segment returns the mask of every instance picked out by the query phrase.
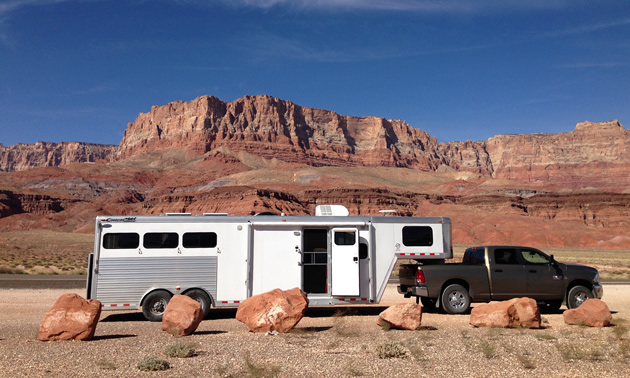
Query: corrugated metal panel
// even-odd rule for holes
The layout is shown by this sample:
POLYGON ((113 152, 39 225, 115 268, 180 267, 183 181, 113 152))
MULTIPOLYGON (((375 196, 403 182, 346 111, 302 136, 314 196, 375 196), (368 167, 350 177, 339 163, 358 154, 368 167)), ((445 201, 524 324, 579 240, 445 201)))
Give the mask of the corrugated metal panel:
POLYGON ((173 257, 101 258, 99 262, 99 268, 96 292, 96 299, 101 301, 103 305, 114 304, 129 304, 133 307, 139 307, 143 295, 149 291, 156 288, 165 289, 175 294, 183 292, 192 287, 203 288, 215 299, 217 291, 217 256, 186 257, 177 256, 173 257), (177 286, 181 290, 176 290, 177 286))

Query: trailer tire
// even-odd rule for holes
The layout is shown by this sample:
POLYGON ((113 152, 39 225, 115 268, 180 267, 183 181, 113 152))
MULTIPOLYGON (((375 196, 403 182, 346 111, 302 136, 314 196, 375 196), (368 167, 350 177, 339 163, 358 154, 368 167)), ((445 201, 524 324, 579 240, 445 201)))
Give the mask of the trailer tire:
POLYGON ((162 290, 156 290, 147 295, 144 300, 142 304, 142 311, 145 318, 150 321, 155 322, 161 321, 166 307, 172 296, 169 292, 162 290))
POLYGON ((207 318, 209 316, 212 304, 210 299, 208 295, 204 290, 198 289, 192 289, 183 294, 199 302, 202 308, 203 318, 207 318))
POLYGON ((450 314, 462 314, 468 311, 470 307, 470 296, 467 289, 462 286, 458 284, 451 284, 444 289, 441 296, 441 306, 444 311, 450 314))
POLYGON ((578 285, 571 288, 568 293, 566 301, 568 309, 574 309, 580 306, 585 300, 593 298, 592 292, 586 287, 578 285))

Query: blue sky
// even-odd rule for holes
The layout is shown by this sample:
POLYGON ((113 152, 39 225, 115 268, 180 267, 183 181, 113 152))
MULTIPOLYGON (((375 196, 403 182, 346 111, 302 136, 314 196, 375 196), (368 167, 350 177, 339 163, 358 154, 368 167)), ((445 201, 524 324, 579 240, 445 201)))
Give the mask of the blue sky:
POLYGON ((442 141, 483 140, 498 134, 572 131, 577 122, 619 119, 626 127, 630 122, 630 1, 616 0, 227 0, 0 0, 0 144, 75 141, 118 145, 129 122, 153 106, 210 94, 228 102, 246 95, 268 94, 303 106, 327 109, 346 115, 402 119, 442 141))

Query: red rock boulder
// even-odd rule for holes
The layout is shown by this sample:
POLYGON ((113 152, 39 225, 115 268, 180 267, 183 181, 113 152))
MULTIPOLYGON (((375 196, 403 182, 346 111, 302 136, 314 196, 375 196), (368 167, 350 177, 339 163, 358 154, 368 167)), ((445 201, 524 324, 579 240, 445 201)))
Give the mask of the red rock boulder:
POLYGON ((607 305, 601 299, 593 298, 585 301, 577 308, 564 311, 563 315, 565 323, 571 325, 584 325, 592 327, 602 327, 610 325, 612 319, 612 315, 607 305))
POLYGON ((52 307, 46 314, 40 327, 38 339, 42 341, 65 340, 89 340, 93 338, 100 315, 101 311, 101 302, 96 300, 87 300, 76 294, 64 294, 58 298, 52 307))
POLYGON ((515 298, 510 300, 494 303, 478 305, 472 309, 469 323, 476 327, 497 327, 510 328, 519 327, 536 329, 541 327, 541 315, 537 304, 535 300, 530 298, 515 298))
POLYGON ((165 310, 162 319, 161 329, 170 334, 177 337, 189 335, 195 331, 203 319, 203 311, 200 303, 190 297, 183 295, 174 295, 170 300, 165 310))
POLYGON ((254 332, 262 332, 275 331, 283 333, 292 329, 302 318, 308 306, 309 302, 306 293, 298 288, 295 288, 285 291, 278 289, 250 297, 241 303, 236 314, 236 319, 247 325, 250 330, 254 332))
POLYGON ((377 325, 382 326, 388 323, 391 328, 409 330, 416 330, 420 328, 422 316, 422 308, 419 304, 411 303, 400 303, 389 307, 378 315, 377 325))

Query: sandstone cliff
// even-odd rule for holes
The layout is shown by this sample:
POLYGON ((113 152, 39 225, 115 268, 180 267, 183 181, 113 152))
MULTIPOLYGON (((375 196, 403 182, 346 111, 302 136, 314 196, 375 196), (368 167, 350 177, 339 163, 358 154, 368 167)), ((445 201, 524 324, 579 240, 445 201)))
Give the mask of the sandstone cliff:
POLYGON ((440 143, 423 131, 412 127, 403 121, 372 117, 357 117, 345 116, 326 110, 304 107, 269 96, 247 96, 232 102, 224 102, 214 97, 204 96, 188 102, 177 101, 163 106, 154 106, 149 113, 141 113, 135 122, 129 124, 115 158, 121 160, 142 153, 160 151, 173 148, 183 148, 201 154, 227 146, 233 152, 244 151, 265 158, 272 158, 291 163, 302 163, 314 166, 371 166, 402 167, 431 171, 448 169, 478 173, 491 177, 512 180, 531 185, 556 185, 569 189, 595 188, 606 191, 623 192, 630 188, 630 170, 625 168, 630 164, 630 132, 617 121, 597 123, 585 122, 578 124, 573 132, 550 134, 500 135, 485 141, 475 141, 440 143))
POLYGON ((34 168, 64 165, 73 163, 94 162, 101 160, 110 161, 117 147, 115 146, 76 142, 64 142, 60 143, 38 142, 32 145, 24 144, 18 144, 7 147, 0 145, 0 171, 19 171, 34 168))

